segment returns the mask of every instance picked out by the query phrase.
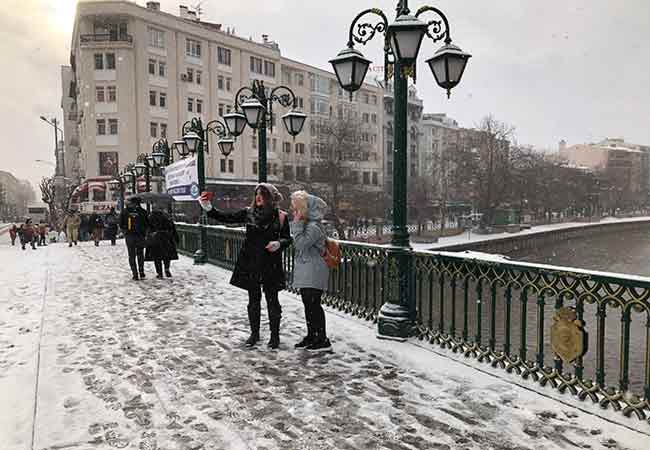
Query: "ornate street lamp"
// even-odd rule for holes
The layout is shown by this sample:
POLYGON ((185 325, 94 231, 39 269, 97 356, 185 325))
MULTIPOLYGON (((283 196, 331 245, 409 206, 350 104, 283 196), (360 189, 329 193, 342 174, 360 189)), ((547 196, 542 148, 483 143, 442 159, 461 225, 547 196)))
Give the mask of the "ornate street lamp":
POLYGON ((120 187, 122 182, 120 180, 116 179, 113 179, 106 183, 111 191, 117 191, 120 187))
MULTIPOLYGON (((183 141, 177 141, 175 145, 180 155, 186 152, 196 155, 197 160, 198 184, 192 191, 192 195, 196 198, 206 189, 205 174, 205 153, 209 153, 209 136, 211 133, 215 135, 219 138, 217 144, 223 155, 227 157, 232 151, 234 147, 234 140, 230 136, 226 125, 218 119, 209 122, 204 126, 200 118, 196 117, 185 123, 182 128, 183 141)), ((194 256, 194 260, 195 264, 204 264, 207 260, 207 233, 204 225, 207 224, 207 217, 205 211, 201 208, 201 214, 198 226, 199 230, 199 247, 194 256)))
POLYGON ((184 140, 176 140, 172 145, 172 147, 176 150, 179 155, 180 158, 182 159, 188 156, 189 152, 184 140))
POLYGON ((145 175, 147 169, 147 165, 141 162, 136 164, 135 163, 134 169, 135 173, 138 178, 143 176, 144 175, 145 175))
POLYGON ((242 134, 247 124, 258 132, 258 176, 259 182, 267 182, 267 158, 266 135, 267 126, 272 130, 273 124, 273 104, 277 103, 287 108, 292 107, 291 111, 281 117, 288 133, 295 138, 302 130, 307 116, 296 110, 297 106, 296 98, 292 90, 285 86, 277 86, 267 95, 263 81, 254 80, 251 87, 246 86, 239 89, 235 97, 235 105, 234 112, 224 116, 225 124, 232 136, 237 137, 242 134))
POLYGON ((423 6, 412 16, 408 6, 408 0, 398 0, 396 20, 390 25, 385 14, 380 9, 368 9, 357 15, 350 26, 347 47, 330 61, 342 88, 351 94, 361 88, 370 63, 361 52, 354 48, 355 44, 365 45, 377 35, 383 35, 385 79, 393 77, 395 112, 394 128, 393 203, 393 230, 392 245, 387 263, 389 283, 387 301, 382 307, 378 319, 378 336, 397 339, 405 339, 412 334, 417 313, 414 298, 412 260, 407 223, 407 181, 408 177, 407 164, 408 135, 407 129, 408 91, 408 77, 416 78, 416 64, 424 36, 429 37, 434 43, 443 40, 445 45, 427 61, 438 85, 447 91, 447 95, 460 81, 470 56, 452 43, 449 24, 445 15, 438 8, 423 6), (421 16, 430 12, 436 15, 434 19, 420 20, 421 16), (367 16, 367 21, 360 21, 367 16))

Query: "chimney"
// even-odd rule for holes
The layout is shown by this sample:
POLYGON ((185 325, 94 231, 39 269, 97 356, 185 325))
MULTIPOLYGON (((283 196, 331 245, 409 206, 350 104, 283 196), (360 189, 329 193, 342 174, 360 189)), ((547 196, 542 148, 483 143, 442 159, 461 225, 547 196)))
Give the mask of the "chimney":
POLYGON ((567 146, 567 143, 564 139, 559 142, 559 151, 561 152, 565 150, 567 146))
POLYGON ((184 19, 188 19, 189 18, 188 11, 188 7, 183 5, 180 5, 179 7, 180 13, 180 17, 184 19))
POLYGON ((264 34, 262 35, 263 43, 265 44, 269 43, 268 42, 269 35, 268 34, 264 34))
POLYGON ((197 21, 198 19, 195 11, 189 11, 189 9, 187 13, 188 17, 187 18, 191 20, 197 21))
POLYGON ((153 11, 160 11, 160 3, 156 1, 148 1, 146 4, 146 8, 153 11))

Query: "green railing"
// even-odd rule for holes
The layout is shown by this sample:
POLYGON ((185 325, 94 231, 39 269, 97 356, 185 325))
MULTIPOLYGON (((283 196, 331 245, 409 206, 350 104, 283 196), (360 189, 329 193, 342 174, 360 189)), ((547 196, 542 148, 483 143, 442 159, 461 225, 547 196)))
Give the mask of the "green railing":
MULTIPOLYGON (((650 279, 517 262, 490 255, 441 252, 413 252, 413 279, 417 338, 492 365, 586 400, 650 422, 650 279), (554 342, 575 344, 575 334, 582 336, 577 353, 566 363, 552 350, 551 331, 559 325, 563 325, 554 342), (570 311, 570 320, 558 315, 558 311, 570 311)), ((332 272, 324 303, 364 319, 375 321, 388 292, 393 288, 391 262, 387 247, 344 242, 341 246, 344 262, 332 272)), ((227 269, 232 269, 244 240, 243 230, 208 226, 208 261, 227 269)), ((180 224, 178 228, 181 238, 180 251, 191 255, 198 247, 198 230, 196 226, 180 224)), ((290 287, 293 263, 292 250, 284 254, 285 267, 290 287)))

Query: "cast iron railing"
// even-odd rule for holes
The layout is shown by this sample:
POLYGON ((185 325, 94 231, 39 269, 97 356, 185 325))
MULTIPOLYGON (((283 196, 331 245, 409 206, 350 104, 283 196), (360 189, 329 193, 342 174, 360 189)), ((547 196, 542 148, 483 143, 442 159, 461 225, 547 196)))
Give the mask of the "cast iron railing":
POLYGON ((87 43, 108 42, 124 42, 133 43, 133 36, 129 34, 123 33, 113 34, 115 33, 103 33, 101 34, 85 34, 80 36, 80 42, 83 44, 87 43))
MULTIPOLYGON (((414 313, 417 320, 415 334, 418 338, 535 381, 599 404, 650 422, 650 279, 518 262, 505 258, 475 253, 413 252, 414 313), (551 349, 550 331, 558 311, 569 306, 587 333, 582 353, 570 364, 565 364, 551 349)), ((378 312, 392 286, 392 266, 387 247, 345 242, 340 244, 344 261, 331 275, 324 303, 367 320, 376 321, 378 312)), ((243 230, 208 226, 208 261, 227 269, 232 269, 244 240, 243 230)), ((198 229, 193 225, 179 224, 180 250, 190 256, 198 247, 198 229)), ((284 254, 285 267, 290 287, 293 267, 292 250, 284 254)))

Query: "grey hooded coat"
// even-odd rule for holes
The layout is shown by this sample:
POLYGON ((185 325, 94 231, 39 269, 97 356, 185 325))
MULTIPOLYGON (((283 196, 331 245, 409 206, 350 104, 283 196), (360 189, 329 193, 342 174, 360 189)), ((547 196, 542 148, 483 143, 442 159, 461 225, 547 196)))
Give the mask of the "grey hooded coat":
POLYGON ((309 194, 307 203, 308 209, 307 221, 292 222, 291 231, 295 252, 294 256, 293 289, 310 288, 326 291, 328 287, 329 269, 321 255, 325 247, 326 235, 321 222, 327 210, 327 205, 322 199, 309 194))

